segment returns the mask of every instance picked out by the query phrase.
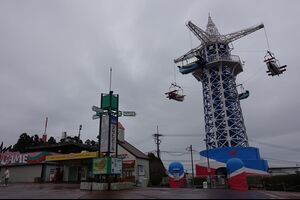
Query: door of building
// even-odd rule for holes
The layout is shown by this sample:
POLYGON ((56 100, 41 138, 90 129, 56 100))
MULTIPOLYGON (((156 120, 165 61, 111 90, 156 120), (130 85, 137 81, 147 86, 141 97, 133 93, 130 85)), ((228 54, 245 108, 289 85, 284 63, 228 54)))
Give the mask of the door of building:
POLYGON ((77 182, 78 180, 78 167, 74 166, 70 167, 69 168, 68 182, 77 182))

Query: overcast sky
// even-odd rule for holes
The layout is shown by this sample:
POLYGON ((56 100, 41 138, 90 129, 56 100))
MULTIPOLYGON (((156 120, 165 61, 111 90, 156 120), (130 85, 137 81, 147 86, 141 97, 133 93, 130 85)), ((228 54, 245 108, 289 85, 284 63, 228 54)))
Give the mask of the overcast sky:
MULTIPOLYGON (((15 144, 22 132, 42 135, 46 117, 48 117, 48 137, 52 136, 59 140, 63 131, 73 136, 78 134, 79 124, 84 125, 81 133, 83 141, 87 139, 97 139, 99 120, 91 120, 94 113, 90 108, 94 105, 99 106, 101 93, 109 92, 109 67, 113 68, 112 83, 112 90, 120 96, 120 111, 136 111, 137 117, 123 117, 119 119, 126 129, 126 140, 144 152, 156 150, 152 134, 156 133, 157 124, 161 134, 200 135, 191 137, 176 137, 166 136, 162 139, 161 150, 176 152, 179 154, 161 153, 166 165, 173 160, 190 160, 189 153, 179 157, 173 156, 186 152, 186 147, 192 144, 196 151, 204 150, 204 123, 202 95, 202 84, 191 75, 183 75, 176 71, 176 82, 183 87, 186 98, 184 102, 177 102, 167 99, 164 94, 174 80, 174 65, 173 60, 198 45, 200 41, 191 34, 185 24, 189 20, 205 30, 209 13, 221 34, 231 33, 260 23, 264 23, 271 50, 282 64, 287 64, 287 71, 279 77, 268 77, 263 59, 267 49, 267 42, 264 29, 258 31, 238 40, 233 43, 234 49, 232 54, 238 55, 245 62, 244 72, 238 75, 236 83, 243 83, 245 88, 250 91, 250 97, 241 102, 242 109, 250 145, 260 148, 261 155, 268 160, 271 166, 282 164, 292 166, 300 163, 300 131, 299 80, 300 69, 296 61, 299 45, 299 32, 300 28, 299 13, 300 2, 295 0, 285 1, 270 1, 253 0, 249 1, 149 0, 109 0, 105 1, 77 0, 46 1, 30 0, 26 1, 0 0, 0 126, 1 140, 7 146, 15 144)), ((200 160, 196 152, 194 156, 195 162, 200 160)), ((183 161, 188 168, 190 163, 183 161)))

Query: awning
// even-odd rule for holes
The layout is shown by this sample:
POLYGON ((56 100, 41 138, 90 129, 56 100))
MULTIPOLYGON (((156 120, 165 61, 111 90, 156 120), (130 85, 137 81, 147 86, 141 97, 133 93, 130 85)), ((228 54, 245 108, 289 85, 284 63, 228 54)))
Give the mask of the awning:
POLYGON ((135 164, 135 160, 123 160, 123 162, 122 163, 124 168, 134 168, 135 164))

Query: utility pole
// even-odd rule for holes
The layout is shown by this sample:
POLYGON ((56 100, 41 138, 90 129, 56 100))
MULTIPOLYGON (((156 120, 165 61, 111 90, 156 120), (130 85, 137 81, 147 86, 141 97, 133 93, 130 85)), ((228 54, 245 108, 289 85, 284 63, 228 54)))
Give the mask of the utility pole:
POLYGON ((157 133, 155 134, 153 134, 154 140, 157 146, 157 155, 160 160, 160 150, 159 146, 161 142, 161 141, 160 137, 164 135, 160 134, 159 135, 158 127, 157 125, 157 133))
POLYGON ((211 171, 210 167, 209 158, 208 151, 209 153, 208 149, 208 145, 207 136, 206 134, 206 139, 204 140, 206 144, 206 150, 207 164, 208 179, 208 182, 207 180, 209 188, 211 188, 211 171))
POLYGON ((193 149, 191 144, 187 149, 187 150, 191 152, 191 157, 192 171, 192 183, 191 181, 193 187, 194 185, 194 170, 193 155, 193 149))

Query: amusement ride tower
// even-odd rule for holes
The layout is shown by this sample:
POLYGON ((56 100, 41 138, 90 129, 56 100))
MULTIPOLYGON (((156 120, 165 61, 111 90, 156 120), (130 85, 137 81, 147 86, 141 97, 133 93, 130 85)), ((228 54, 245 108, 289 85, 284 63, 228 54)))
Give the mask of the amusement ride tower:
POLYGON ((199 154, 221 163, 225 166, 229 159, 233 157, 239 157, 242 162, 250 158, 259 162, 263 161, 263 166, 255 168, 264 172, 266 171, 267 163, 260 159, 258 149, 249 147, 247 135, 237 90, 236 80, 236 76, 243 71, 241 60, 238 55, 230 55, 233 48, 229 47, 232 42, 265 27, 262 24, 225 35, 221 35, 209 15, 207 27, 205 31, 198 27, 190 21, 186 25, 197 38, 201 41, 200 45, 192 49, 182 56, 174 60, 175 64, 180 64, 179 71, 183 74, 187 74, 192 73, 197 80, 202 82, 203 88, 203 98, 206 138, 207 150, 199 154), (211 155, 206 156, 209 150, 211 155))

